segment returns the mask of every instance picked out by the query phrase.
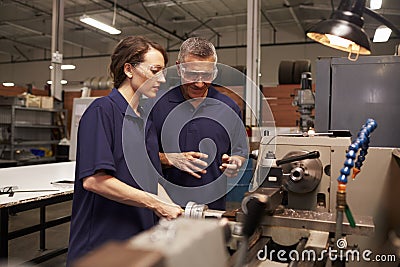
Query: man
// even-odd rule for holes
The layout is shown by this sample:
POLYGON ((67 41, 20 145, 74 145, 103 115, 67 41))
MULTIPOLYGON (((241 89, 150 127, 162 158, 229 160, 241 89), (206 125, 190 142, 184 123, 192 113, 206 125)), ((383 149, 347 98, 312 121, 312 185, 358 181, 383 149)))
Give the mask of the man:
POLYGON ((151 123, 155 126, 159 140, 160 150, 160 158, 163 165, 163 173, 166 180, 163 184, 167 191, 175 202, 183 206, 189 201, 206 204, 212 209, 225 210, 225 197, 227 185, 227 177, 236 177, 248 153, 247 140, 239 106, 230 98, 218 92, 211 84, 217 75, 217 56, 214 45, 206 39, 194 37, 186 40, 182 45, 176 62, 178 74, 181 79, 181 85, 164 92, 152 106, 151 115, 151 123))

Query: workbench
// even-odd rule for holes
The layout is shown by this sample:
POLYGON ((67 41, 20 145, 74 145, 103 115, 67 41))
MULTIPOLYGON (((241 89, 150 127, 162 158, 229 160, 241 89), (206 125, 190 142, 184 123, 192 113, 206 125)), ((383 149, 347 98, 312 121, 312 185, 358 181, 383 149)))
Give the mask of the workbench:
MULTIPOLYGON (((46 218, 46 206, 72 200, 73 194, 73 186, 75 167, 75 162, 63 162, 61 163, 56 163, 6 168, 0 169, 0 193, 0 211, 0 259, 4 260, 8 258, 8 241, 20 237, 36 232, 40 232, 40 249, 45 251, 45 229, 56 226, 70 221, 71 217, 70 215, 47 221, 46 218), (10 213, 15 213, 40 208, 40 223, 35 225, 9 232, 9 217, 10 213), (67 183, 54 184, 54 182, 63 180, 67 183)), ((30 260, 31 263, 39 263, 67 252, 67 248, 62 248, 50 252, 34 259, 30 260)))

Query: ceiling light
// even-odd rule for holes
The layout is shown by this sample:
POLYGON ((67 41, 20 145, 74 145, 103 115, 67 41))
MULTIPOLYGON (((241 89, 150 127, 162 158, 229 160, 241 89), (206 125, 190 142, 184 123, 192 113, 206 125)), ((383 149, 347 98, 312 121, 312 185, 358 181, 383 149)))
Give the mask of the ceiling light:
POLYGON ((382 4, 382 0, 370 0, 370 8, 374 10, 379 9, 381 8, 382 4))
POLYGON ((121 31, 113 27, 101 22, 94 19, 88 16, 84 15, 80 17, 80 21, 85 23, 96 28, 106 32, 110 34, 116 35, 121 33, 121 31))
MULTIPOLYGON (((64 85, 68 83, 67 80, 61 80, 60 83, 64 85)), ((53 83, 51 82, 53 81, 49 80, 48 79, 47 84, 51 85, 53 83)))
POLYGON ((6 87, 12 87, 16 85, 12 82, 3 82, 2 85, 6 87))
MULTIPOLYGON (((65 65, 61 65, 61 70, 73 70, 77 67, 76 66, 71 64, 67 64, 65 65)), ((49 66, 49 69, 53 69, 53 66, 49 66)))
POLYGON ((61 70, 73 70, 77 67, 75 65, 69 64, 64 64, 66 65, 61 65, 61 70))
POLYGON ((393 31, 389 28, 383 25, 380 25, 376 30, 374 35, 373 42, 386 42, 388 41, 390 36, 392 32, 393 31))

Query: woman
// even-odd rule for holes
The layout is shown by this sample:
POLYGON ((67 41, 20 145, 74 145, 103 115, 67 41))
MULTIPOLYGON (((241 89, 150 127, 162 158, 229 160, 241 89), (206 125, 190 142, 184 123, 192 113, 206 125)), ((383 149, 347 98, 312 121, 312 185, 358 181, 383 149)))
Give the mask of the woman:
POLYGON ((167 62, 167 57, 164 49, 158 44, 141 37, 127 37, 117 45, 111 57, 110 72, 113 78, 115 87, 109 95, 95 100, 85 112, 80 121, 78 135, 75 184, 71 223, 69 250, 67 260, 67 266, 77 259, 105 242, 112 240, 125 240, 140 232, 153 226, 157 220, 157 216, 169 219, 178 217, 182 212, 180 206, 164 203, 147 191, 155 192, 154 185, 156 180, 154 175, 161 167, 158 158, 158 145, 152 131, 146 130, 146 137, 143 129, 145 124, 139 102, 141 95, 151 98, 155 97, 161 82, 166 82, 162 72, 167 62), (139 177, 142 181, 148 179, 152 185, 145 192, 137 177, 147 173, 150 177, 139 177), (129 132, 129 147, 134 148, 136 153, 131 153, 126 157, 124 142, 126 142, 127 128, 129 132), (133 170, 131 162, 138 162, 141 168, 137 168, 138 173, 133 170), (153 164, 142 160, 146 154, 153 164), (145 141, 148 145, 147 152, 144 148, 145 141))

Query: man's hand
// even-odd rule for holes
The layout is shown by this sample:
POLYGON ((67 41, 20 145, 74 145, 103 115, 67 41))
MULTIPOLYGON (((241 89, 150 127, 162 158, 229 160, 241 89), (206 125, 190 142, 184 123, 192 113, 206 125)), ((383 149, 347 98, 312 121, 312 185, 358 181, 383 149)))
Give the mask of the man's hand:
POLYGON ((230 178, 237 176, 238 173, 241 167, 244 160, 244 158, 239 156, 230 156, 226 154, 225 153, 222 157, 222 165, 219 167, 221 171, 223 171, 226 176, 230 178))
POLYGON ((196 178, 202 178, 198 173, 205 174, 206 172, 205 168, 208 166, 207 162, 200 160, 208 158, 208 155, 203 153, 197 152, 193 152, 171 153, 160 153, 160 157, 161 163, 165 166, 172 166, 177 168, 190 174, 196 178))

